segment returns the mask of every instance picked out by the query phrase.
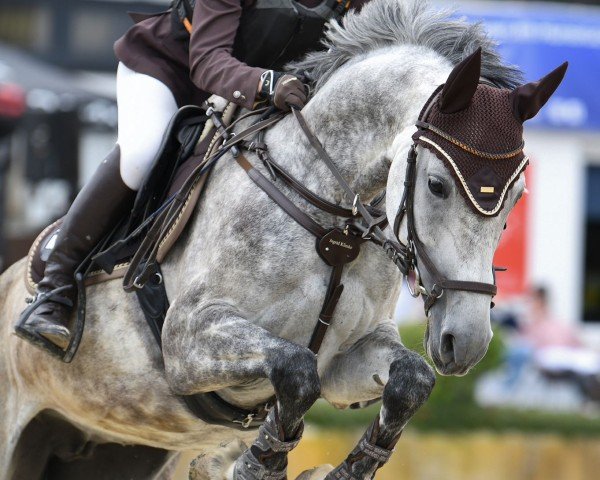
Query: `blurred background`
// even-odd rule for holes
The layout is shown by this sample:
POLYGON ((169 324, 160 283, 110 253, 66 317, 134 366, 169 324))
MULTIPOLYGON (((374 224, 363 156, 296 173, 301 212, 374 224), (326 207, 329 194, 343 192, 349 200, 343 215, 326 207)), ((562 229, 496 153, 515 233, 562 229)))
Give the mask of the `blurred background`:
MULTIPOLYGON (((465 378, 439 378, 432 398, 411 423, 391 462, 377 478, 415 480, 546 479, 599 479, 600 465, 600 98, 600 2, 456 1, 458 14, 484 23, 508 62, 520 65, 528 80, 535 80, 567 59, 571 64, 565 81, 543 111, 526 128, 526 150, 532 160, 527 172, 528 192, 512 213, 494 263, 509 269, 497 275, 500 293, 493 314, 495 336, 487 356, 475 370, 465 378)), ((111 45, 132 24, 125 11, 158 11, 168 6, 169 1, 83 0, 0 0, 0 271, 24 255, 38 232, 64 213, 80 187, 116 140, 115 61, 111 45)), ((315 464, 341 462, 376 412, 377 406, 365 410, 340 412, 320 402, 310 412, 306 440, 291 458, 292 475, 315 464)), ((424 327, 421 302, 401 296, 396 317, 405 343, 421 353, 424 327)), ((186 478, 184 460, 178 478, 186 478)), ((451 2, 434 2, 446 7, 451 2)))

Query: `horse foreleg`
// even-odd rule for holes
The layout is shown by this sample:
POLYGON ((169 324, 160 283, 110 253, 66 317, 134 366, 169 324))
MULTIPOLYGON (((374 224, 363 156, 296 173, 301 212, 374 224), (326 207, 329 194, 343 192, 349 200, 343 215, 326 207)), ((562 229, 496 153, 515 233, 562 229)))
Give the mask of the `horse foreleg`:
POLYGON ((335 357, 330 367, 323 377, 323 396, 336 404, 350 404, 383 397, 382 406, 379 414, 354 449, 342 464, 327 475, 326 480, 341 479, 365 480, 373 478, 377 470, 387 462, 407 422, 429 397, 435 382, 435 376, 431 368, 421 356, 403 346, 393 326, 383 325, 347 351, 335 357))
POLYGON ((19 398, 13 391, 6 391, 2 388, 10 385, 6 382, 0 386, 0 422, 0 480, 6 480, 16 478, 23 478, 34 479, 43 472, 43 463, 45 459, 40 451, 36 457, 39 462, 22 467, 20 459, 20 449, 23 432, 39 410, 38 404, 27 402, 23 397, 19 398))
POLYGON ((309 349, 275 336, 246 320, 232 306, 222 303, 199 306, 186 313, 173 307, 168 316, 163 336, 165 367, 168 381, 173 391, 180 394, 191 394, 242 385, 258 379, 268 379, 274 388, 277 401, 259 432, 257 440, 236 462, 233 475, 235 480, 266 479, 282 479, 286 477, 287 453, 296 446, 302 434, 304 415, 320 395, 320 388, 316 357, 309 349))

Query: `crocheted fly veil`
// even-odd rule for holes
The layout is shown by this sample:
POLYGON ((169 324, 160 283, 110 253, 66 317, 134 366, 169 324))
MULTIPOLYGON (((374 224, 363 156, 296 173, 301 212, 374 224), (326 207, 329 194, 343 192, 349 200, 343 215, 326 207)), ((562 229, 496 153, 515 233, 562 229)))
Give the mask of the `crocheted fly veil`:
POLYGON ((565 63, 539 81, 518 87, 514 90, 498 88, 487 84, 480 78, 481 50, 479 49, 453 69, 446 83, 438 88, 424 107, 417 123, 418 130, 413 136, 414 142, 431 151, 445 163, 460 186, 460 190, 467 202, 476 213, 487 216, 496 216, 501 209, 508 190, 528 164, 528 159, 523 150, 523 121, 533 117, 546 102, 561 82, 567 67, 565 63))

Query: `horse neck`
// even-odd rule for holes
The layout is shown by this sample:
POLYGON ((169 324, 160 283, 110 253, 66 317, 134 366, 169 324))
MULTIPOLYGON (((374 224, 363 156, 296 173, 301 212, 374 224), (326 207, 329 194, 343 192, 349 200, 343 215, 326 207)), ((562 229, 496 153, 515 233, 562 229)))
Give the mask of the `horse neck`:
MULTIPOLYGON (((409 65, 400 51, 394 54, 403 60, 394 65, 388 65, 390 71, 385 72, 385 67, 381 67, 389 81, 366 77, 358 73, 353 76, 351 67, 342 75, 334 75, 309 103, 302 112, 310 128, 323 145, 336 166, 355 192, 360 193, 362 201, 368 201, 385 189, 392 156, 392 145, 399 132, 414 124, 422 107, 432 92, 447 74, 445 62, 433 69, 431 63, 425 62, 418 65, 409 65), (349 78, 357 78, 352 83, 350 91, 347 84, 349 78)), ((347 203, 342 189, 301 130, 295 118, 291 114, 270 130, 266 138, 272 156, 308 187, 338 203, 347 203)), ((382 72, 374 68, 369 71, 373 77, 381 77, 382 72)), ((415 57, 406 55, 407 60, 415 57)), ((434 59, 439 65, 440 59, 434 59)), ((399 47, 407 49, 415 47, 399 47)))

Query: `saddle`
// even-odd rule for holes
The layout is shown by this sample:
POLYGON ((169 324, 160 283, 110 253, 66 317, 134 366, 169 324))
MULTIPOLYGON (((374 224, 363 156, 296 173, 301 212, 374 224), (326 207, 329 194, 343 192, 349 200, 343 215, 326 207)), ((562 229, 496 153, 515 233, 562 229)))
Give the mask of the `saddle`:
MULTIPOLYGON (((131 264, 132 259, 142 243, 146 232, 152 228, 152 214, 157 211, 182 190, 186 183, 193 183, 185 192, 181 207, 177 215, 155 240, 157 244, 156 260, 161 264, 184 230, 199 199, 210 170, 197 178, 193 178, 209 156, 213 154, 218 145, 218 135, 212 122, 208 121, 202 108, 191 106, 181 108, 171 121, 151 170, 137 196, 132 211, 97 249, 93 267, 85 276, 84 284, 87 286, 125 277, 131 264)), ((35 240, 27 255, 26 286, 29 293, 34 294, 38 283, 43 277, 46 262, 51 252, 63 219, 58 219, 42 231, 35 240)), ((222 108, 224 122, 231 123, 237 107, 231 103, 222 108)))

